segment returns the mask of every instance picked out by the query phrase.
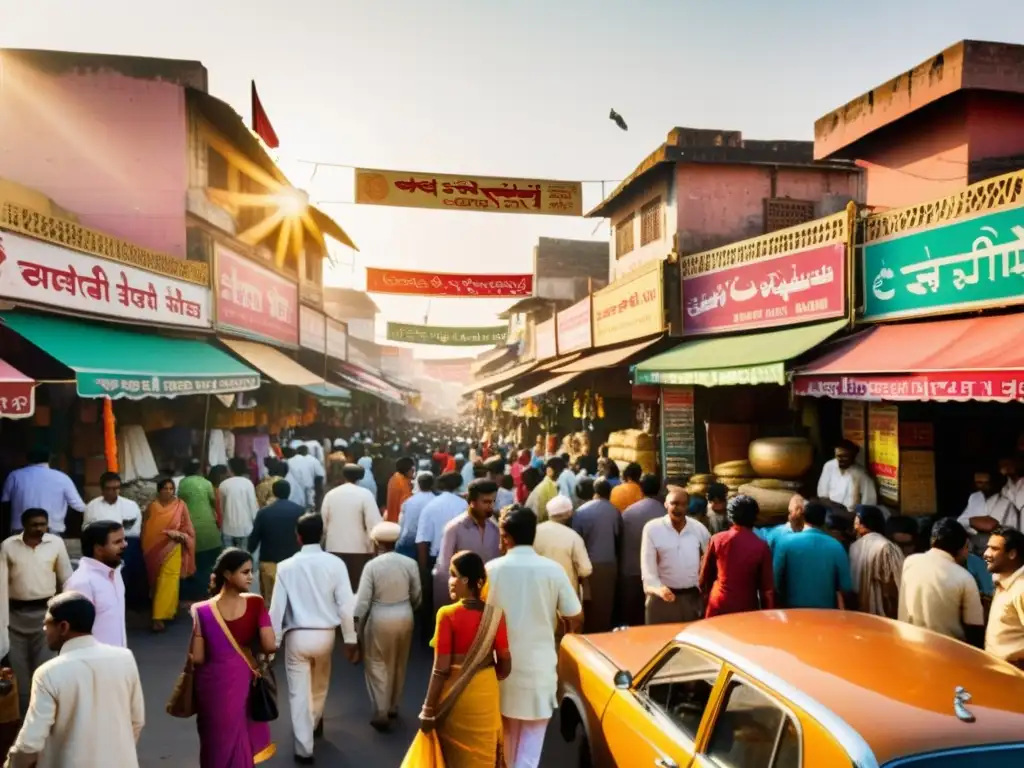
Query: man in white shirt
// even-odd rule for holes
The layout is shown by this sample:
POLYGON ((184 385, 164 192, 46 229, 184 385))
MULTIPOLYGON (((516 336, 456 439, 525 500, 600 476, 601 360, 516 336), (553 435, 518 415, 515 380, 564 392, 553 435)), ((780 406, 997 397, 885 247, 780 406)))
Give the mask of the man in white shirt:
POLYGON ((710 534, 706 527, 696 519, 687 517, 689 497, 684 490, 674 488, 668 492, 665 505, 668 514, 645 524, 642 535, 641 550, 641 572, 645 595, 645 623, 649 625, 693 621, 703 617, 703 607, 698 585, 701 561, 710 541, 710 534))
POLYGON ((48 513, 51 533, 64 534, 65 520, 68 506, 84 514, 85 505, 72 480, 64 472, 49 467, 49 450, 37 446, 28 452, 28 465, 9 474, 3 487, 0 503, 9 517, 12 532, 22 531, 22 514, 29 509, 42 509, 48 513))
POLYGON ((347 569, 338 558, 324 551, 319 544, 324 532, 324 520, 316 514, 305 514, 296 522, 297 535, 302 547, 298 553, 278 564, 277 575, 270 606, 270 617, 279 648, 286 634, 285 659, 296 763, 311 765, 315 736, 322 732, 322 717, 330 681, 331 661, 336 631, 340 625, 347 657, 354 663, 358 660, 358 647, 354 621, 355 598, 347 569))
POLYGON ((953 518, 942 518, 935 523, 932 530, 930 551, 924 553, 911 555, 905 559, 899 591, 899 620, 943 634, 979 647, 984 647, 984 614, 977 582, 965 566, 969 544, 967 531, 953 518))
POLYGON ((122 482, 118 473, 108 472, 100 476, 101 496, 94 498, 87 504, 83 519, 83 526, 100 521, 118 522, 123 526, 126 542, 121 573, 125 587, 125 598, 128 605, 133 607, 143 605, 149 599, 149 584, 141 544, 141 512, 138 504, 130 499, 120 496, 122 482))
POLYGON ((91 634, 95 618, 95 607, 84 595, 69 591, 49 601, 43 627, 48 647, 60 655, 42 665, 33 675, 30 706, 6 764, 10 768, 64 768, 68 766, 117 766, 121 768, 138 768, 136 744, 145 722, 143 693, 135 658, 130 650, 97 642, 91 634))
POLYGON ((570 527, 573 514, 572 504, 568 498, 558 495, 548 505, 548 520, 538 524, 533 548, 538 554, 554 561, 562 567, 569 579, 575 593, 579 595, 581 588, 593 570, 583 537, 570 527))
POLYGON ((356 483, 363 475, 362 467, 353 464, 346 464, 342 471, 343 483, 330 491, 324 497, 321 509, 325 534, 324 545, 326 550, 340 558, 347 568, 351 584, 358 585, 363 568, 373 555, 373 547, 370 534, 375 525, 382 520, 380 510, 372 493, 356 483))
POLYGON ((515 503, 515 496, 514 491, 503 487, 506 469, 506 463, 504 458, 499 455, 488 458, 484 463, 487 473, 487 478, 497 484, 498 488, 494 503, 494 509, 496 516, 503 509, 515 503))
MULTIPOLYGON (((248 463, 243 457, 234 457, 229 460, 228 465, 232 475, 221 482, 217 489, 221 510, 221 523, 222 541, 225 548, 232 547, 247 549, 249 536, 252 532, 259 506, 254 486, 249 476, 248 463)), ((259 573, 259 552, 252 552, 254 573, 259 573)), ((256 594, 260 594, 259 579, 254 579, 251 590, 256 594)))
POLYGON ((324 466, 309 454, 308 445, 300 444, 286 461, 289 467, 288 482, 297 483, 305 495, 305 507, 315 510, 316 498, 321 489, 325 473, 324 466))
POLYGON ((527 508, 514 507, 501 518, 501 531, 506 555, 487 563, 488 583, 488 600, 504 612, 508 634, 510 655, 514 659, 510 675, 499 683, 504 735, 503 750, 508 768, 538 768, 546 729, 557 706, 557 656, 554 626, 559 615, 573 632, 582 621, 582 606, 561 566, 537 554, 533 547, 537 528, 537 515, 527 508))
POLYGON ((995 481, 996 477, 992 472, 982 470, 975 472, 974 479, 977 490, 969 498, 964 512, 959 516, 958 521, 967 531, 970 537, 971 552, 980 557, 984 555, 990 535, 998 527, 1011 526, 1019 529, 1020 514, 1003 492, 1006 487, 1001 490, 995 481))
POLYGON ((48 532, 48 515, 44 509, 29 509, 23 513, 21 523, 24 532, 10 537, 0 545, 0 590, 6 589, 9 600, 0 600, 0 615, 5 614, 9 603, 9 622, 10 660, 17 679, 22 713, 27 709, 31 678, 37 668, 51 657, 43 631, 47 603, 73 574, 64 539, 48 532))
POLYGON ((96 613, 92 634, 98 642, 121 647, 127 647, 125 616, 125 589, 120 568, 126 545, 125 531, 119 521, 101 520, 87 524, 82 530, 80 540, 83 555, 76 570, 64 585, 64 591, 75 591, 87 597, 95 607, 96 613))
POLYGON ((817 494, 820 499, 828 499, 843 506, 852 513, 858 505, 877 505, 877 491, 874 480, 855 462, 860 447, 848 440, 842 440, 835 449, 835 458, 825 463, 818 482, 817 494))
MULTIPOLYGON (((1024 456, 1019 454, 1004 459, 999 462, 999 471, 1005 478, 1005 484, 1000 492, 1006 498, 1016 511, 1024 510, 1024 456)), ((1015 522, 1010 524, 1017 525, 1015 522)))

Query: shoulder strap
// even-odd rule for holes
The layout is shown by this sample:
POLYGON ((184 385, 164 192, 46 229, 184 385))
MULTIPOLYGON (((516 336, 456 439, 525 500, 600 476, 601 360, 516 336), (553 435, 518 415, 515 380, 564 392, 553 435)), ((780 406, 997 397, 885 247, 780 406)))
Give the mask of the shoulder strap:
POLYGON ((257 670, 252 664, 239 645, 231 632, 224 619, 215 600, 211 600, 208 604, 212 615, 228 640, 234 649, 245 662, 255 676, 260 676, 257 670))
POLYGON ((469 684, 476 673, 491 657, 494 642, 503 613, 494 603, 488 601, 477 633, 465 657, 460 676, 454 683, 438 709, 435 718, 438 723, 443 722, 450 713, 457 699, 469 684))

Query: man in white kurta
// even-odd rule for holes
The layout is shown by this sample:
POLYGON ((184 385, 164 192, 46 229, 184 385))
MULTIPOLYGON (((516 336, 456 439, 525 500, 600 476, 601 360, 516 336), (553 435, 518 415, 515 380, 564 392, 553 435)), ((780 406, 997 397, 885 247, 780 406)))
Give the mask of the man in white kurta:
POLYGON ((44 629, 49 647, 60 654, 39 667, 33 676, 29 709, 6 763, 7 768, 90 768, 97 766, 138 767, 136 744, 145 720, 143 693, 134 655, 127 649, 99 643, 91 634, 95 613, 92 603, 80 593, 66 592, 50 601, 44 622, 44 629))
POLYGON ((514 508, 501 519, 501 533, 507 554, 488 563, 488 602, 492 602, 504 612, 513 662, 510 676, 499 683, 504 735, 503 751, 508 768, 536 768, 539 764, 547 724, 557 706, 557 656, 555 635, 556 617, 561 616, 571 628, 582 620, 582 605, 562 567, 553 561, 537 554, 533 547, 537 526, 536 516, 530 509, 514 508))
POLYGON ((820 499, 827 499, 843 506, 852 513, 858 505, 877 505, 877 489, 873 479, 865 470, 855 463, 860 448, 848 440, 844 440, 835 448, 835 458, 825 463, 817 485, 817 494, 820 499))

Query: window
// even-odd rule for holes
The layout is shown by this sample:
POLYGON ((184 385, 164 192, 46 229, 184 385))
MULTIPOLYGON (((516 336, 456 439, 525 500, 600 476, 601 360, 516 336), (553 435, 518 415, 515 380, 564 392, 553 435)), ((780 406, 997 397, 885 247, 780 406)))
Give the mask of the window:
POLYGON ((815 203, 811 201, 794 200, 787 198, 764 198, 765 234, 807 222, 815 219, 815 203))
POLYGON ((755 687, 734 679, 729 684, 722 707, 715 722, 707 748, 707 756, 717 765, 727 768, 800 768, 800 738, 795 723, 774 701, 755 687))
POLYGON ((660 709, 690 740, 695 739, 705 710, 720 671, 719 663, 690 648, 678 646, 672 651, 668 652, 659 665, 644 682, 642 689, 650 703, 660 709))
POLYGON ((618 258, 633 251, 634 249, 634 232, 633 234, 635 214, 631 213, 616 225, 616 257, 618 258))
POLYGON ((662 236, 661 231, 662 208, 661 203, 661 198, 658 197, 644 205, 641 209, 641 246, 660 240, 662 236))

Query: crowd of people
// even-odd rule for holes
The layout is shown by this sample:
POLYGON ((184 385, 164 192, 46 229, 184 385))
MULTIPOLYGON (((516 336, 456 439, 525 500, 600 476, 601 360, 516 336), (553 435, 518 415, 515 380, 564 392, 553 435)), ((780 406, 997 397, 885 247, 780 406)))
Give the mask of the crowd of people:
POLYGON ((370 727, 387 732, 398 715, 411 648, 417 641, 433 647, 434 663, 406 766, 428 765, 439 754, 448 766, 537 767, 556 700, 558 642, 568 632, 604 632, 618 626, 693 621, 728 613, 779 608, 858 610, 903 621, 963 640, 1024 669, 1024 534, 1007 522, 1018 517, 1018 475, 978 474, 978 490, 960 519, 939 519, 921 553, 919 523, 877 507, 855 465, 856 451, 844 443, 822 473, 818 498, 793 497, 785 524, 763 528, 757 501, 713 483, 701 500, 632 464, 546 455, 517 446, 458 440, 453 426, 426 434, 419 424, 377 433, 353 433, 325 441, 295 438, 260 469, 243 456, 202 474, 198 462, 156 484, 157 495, 144 511, 120 494, 120 477, 104 474, 101 495, 86 506, 43 460, 11 475, 2 495, 16 533, 0 546, 1 638, 26 717, 8 755, 9 766, 59 766, 64 749, 104 749, 93 764, 102 765, 112 743, 126 756, 118 765, 137 765, 134 746, 145 720, 137 667, 127 645, 125 607, 147 603, 154 632, 179 615, 191 622, 188 659, 167 711, 196 717, 203 768, 243 768, 261 762, 277 750, 270 737, 273 692, 253 681, 272 681, 273 656, 282 654, 296 763, 311 765, 324 714, 337 636, 348 661, 364 666, 370 727), (68 506, 84 512, 81 561, 73 571, 62 533, 68 506), (87 687, 104 701, 104 708, 74 706, 87 687))

